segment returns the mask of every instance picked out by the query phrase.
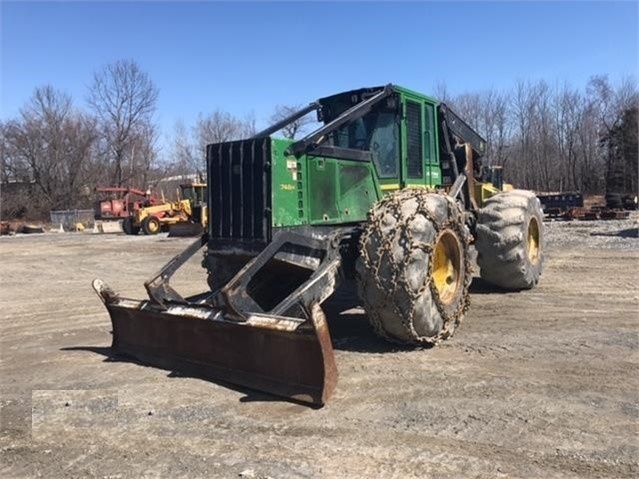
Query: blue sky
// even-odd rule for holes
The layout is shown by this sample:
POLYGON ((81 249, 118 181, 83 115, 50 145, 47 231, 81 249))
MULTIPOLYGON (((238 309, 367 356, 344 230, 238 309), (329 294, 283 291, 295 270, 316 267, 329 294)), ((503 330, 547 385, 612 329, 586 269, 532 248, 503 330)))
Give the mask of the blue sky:
POLYGON ((77 105, 83 106, 93 71, 119 58, 132 58, 149 73, 160 90, 157 118, 164 134, 170 134, 176 119, 191 125, 199 113, 220 108, 240 117, 253 112, 260 127, 264 125, 276 104, 301 104, 342 90, 391 82, 430 94, 439 82, 445 83, 451 93, 511 87, 516 79, 546 80, 551 83, 567 81, 581 88, 592 74, 607 74, 615 83, 628 74, 638 78, 638 11, 637 2, 351 2, 233 2, 1 2, 1 119, 13 118, 37 86, 50 84, 72 95, 77 105))

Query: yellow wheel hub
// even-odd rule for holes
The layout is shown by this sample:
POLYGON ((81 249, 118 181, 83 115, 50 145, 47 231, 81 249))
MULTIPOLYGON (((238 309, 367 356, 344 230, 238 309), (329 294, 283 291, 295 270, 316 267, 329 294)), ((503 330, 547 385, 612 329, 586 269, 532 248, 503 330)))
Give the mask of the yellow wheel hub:
POLYGON ((147 217, 149 218, 145 220, 146 226, 146 230, 151 234, 155 234, 159 231, 160 227, 159 221, 153 217, 147 217))
POLYGON ((527 238, 527 251, 528 257, 531 263, 535 264, 539 259, 540 245, 539 226, 537 218, 532 217, 528 225, 527 238))
POLYGON ((449 230, 444 230, 438 237, 436 243, 434 253, 432 278, 434 285, 438 292, 441 300, 445 305, 453 301, 462 282, 463 275, 461 262, 462 254, 460 242, 455 234, 449 230))

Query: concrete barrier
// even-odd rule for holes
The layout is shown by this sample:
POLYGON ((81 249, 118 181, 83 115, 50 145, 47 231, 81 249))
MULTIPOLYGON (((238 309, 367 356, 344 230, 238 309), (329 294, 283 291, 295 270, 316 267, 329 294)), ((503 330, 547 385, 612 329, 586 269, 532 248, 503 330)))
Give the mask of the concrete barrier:
POLYGON ((122 221, 96 221, 96 227, 93 231, 101 233, 123 233, 122 225, 122 221))

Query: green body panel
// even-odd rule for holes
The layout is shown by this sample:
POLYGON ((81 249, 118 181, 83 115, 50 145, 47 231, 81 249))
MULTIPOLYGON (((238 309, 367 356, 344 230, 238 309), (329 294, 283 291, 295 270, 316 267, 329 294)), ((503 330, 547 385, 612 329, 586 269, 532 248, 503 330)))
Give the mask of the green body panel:
POLYGON ((285 150, 294 142, 290 140, 278 139, 272 139, 271 147, 272 209, 272 222, 274 227, 305 225, 309 223, 307 211, 308 204, 306 166, 304 157, 298 158, 285 155, 285 150))
POLYGON ((375 185, 374 174, 371 163, 313 156, 307 156, 308 172, 308 192, 310 200, 308 211, 310 225, 348 223, 365 221, 367 213, 380 196, 375 185))
POLYGON ((377 187, 371 163, 305 155, 298 158, 285 155, 285 150, 293 141, 273 138, 271 152, 273 226, 278 227, 316 224, 335 224, 365 221, 367 212, 380 197, 380 192, 377 187))
MULTIPOLYGON (((399 139, 397 158, 398 164, 393 174, 381 175, 374 161, 358 161, 339 158, 302 155, 298 157, 285 155, 285 150, 292 144, 292 140, 272 139, 272 209, 273 227, 350 223, 366 221, 367 212, 383 195, 395 190, 407 187, 438 188, 442 186, 442 170, 440 161, 437 100, 401 87, 393 87, 401 106, 398 111, 399 139)), ((392 144, 398 145, 396 141, 391 140, 392 144)))

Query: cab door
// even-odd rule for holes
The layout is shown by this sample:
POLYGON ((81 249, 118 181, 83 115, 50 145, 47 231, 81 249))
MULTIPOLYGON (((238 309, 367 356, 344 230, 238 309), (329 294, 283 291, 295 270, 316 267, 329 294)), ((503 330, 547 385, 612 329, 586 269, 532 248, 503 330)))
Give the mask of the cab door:
POLYGON ((402 129, 403 134, 402 163, 402 187, 430 187, 437 183, 433 181, 432 174, 433 167, 437 167, 437 160, 435 152, 435 137, 434 106, 422 98, 406 95, 403 102, 402 129))

